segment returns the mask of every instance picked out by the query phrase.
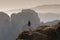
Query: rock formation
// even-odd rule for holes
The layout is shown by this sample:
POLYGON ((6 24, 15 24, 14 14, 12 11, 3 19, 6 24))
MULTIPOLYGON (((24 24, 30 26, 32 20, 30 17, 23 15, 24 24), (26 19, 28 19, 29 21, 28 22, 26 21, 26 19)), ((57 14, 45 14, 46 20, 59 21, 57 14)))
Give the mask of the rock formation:
POLYGON ((0 12, 0 40, 7 40, 8 37, 7 36, 10 36, 8 34, 9 33, 9 27, 10 27, 10 19, 9 16, 6 13, 3 12, 0 12), (7 38, 6 37, 7 37, 7 38))
POLYGON ((30 9, 24 9, 26 10, 22 10, 22 12, 20 12, 17 14, 12 14, 11 17, 11 22, 12 30, 11 34, 12 32, 12 36, 14 39, 12 40, 15 40, 19 33, 20 33, 24 30, 28 29, 29 28, 28 25, 28 21, 32 22, 31 23, 31 28, 37 28, 35 27, 39 26, 40 22, 40 20, 37 13, 34 11, 30 9))

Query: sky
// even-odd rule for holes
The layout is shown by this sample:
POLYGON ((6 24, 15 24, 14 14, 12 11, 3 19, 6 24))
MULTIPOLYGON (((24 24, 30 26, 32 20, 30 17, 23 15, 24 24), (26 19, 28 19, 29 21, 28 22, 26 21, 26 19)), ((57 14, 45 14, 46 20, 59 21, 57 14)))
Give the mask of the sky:
POLYGON ((45 5, 48 4, 46 5, 53 4, 60 4, 60 0, 0 0, 0 10, 7 11, 5 10, 17 9, 24 9, 33 7, 41 5, 45 5))

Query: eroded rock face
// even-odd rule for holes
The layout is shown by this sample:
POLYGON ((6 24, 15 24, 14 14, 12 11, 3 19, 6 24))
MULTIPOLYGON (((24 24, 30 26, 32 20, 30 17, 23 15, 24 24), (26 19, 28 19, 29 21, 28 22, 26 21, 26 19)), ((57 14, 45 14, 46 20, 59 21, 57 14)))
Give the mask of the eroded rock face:
POLYGON ((28 21, 26 21, 27 23, 30 19, 30 21, 32 25, 30 26, 35 27, 40 25, 40 18, 38 17, 38 13, 35 12, 35 11, 28 9, 24 10, 22 10, 22 14, 24 15, 26 19, 24 19, 28 21))
POLYGON ((17 14, 13 14, 11 15, 11 19, 12 29, 15 29, 13 30, 12 31, 13 34, 12 34, 14 38, 14 40, 16 39, 17 35, 21 32, 26 29, 28 29, 28 24, 27 26, 29 20, 31 23, 31 28, 37 28, 35 27, 39 26, 40 22, 40 20, 37 13, 35 11, 28 9, 24 9, 26 10, 22 10, 22 12, 20 12, 17 14))
POLYGON ((3 12, 0 12, 0 40, 7 40, 7 39, 9 35, 8 36, 10 24, 10 19, 8 15, 3 12))
POLYGON ((16 38, 20 32, 22 32, 24 30, 29 28, 28 25, 28 21, 32 22, 31 23, 31 28, 37 28, 35 27, 39 26, 40 22, 40 20, 37 13, 34 11, 30 9, 24 9, 26 10, 22 10, 22 12, 20 12, 17 14, 13 14, 12 13, 11 18, 5 13, 4 12, 0 12, 0 40, 16 40, 16 38))

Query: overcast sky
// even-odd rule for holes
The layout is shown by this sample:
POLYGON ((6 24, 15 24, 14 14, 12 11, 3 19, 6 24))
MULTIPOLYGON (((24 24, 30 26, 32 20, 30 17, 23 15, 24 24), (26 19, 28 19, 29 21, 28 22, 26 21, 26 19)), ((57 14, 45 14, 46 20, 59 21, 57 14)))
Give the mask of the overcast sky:
POLYGON ((16 9, 22 9, 25 8, 23 9, 28 8, 35 7, 36 6, 48 4, 48 5, 51 4, 60 4, 60 0, 0 0, 0 10, 4 10, 5 12, 5 10, 16 9))

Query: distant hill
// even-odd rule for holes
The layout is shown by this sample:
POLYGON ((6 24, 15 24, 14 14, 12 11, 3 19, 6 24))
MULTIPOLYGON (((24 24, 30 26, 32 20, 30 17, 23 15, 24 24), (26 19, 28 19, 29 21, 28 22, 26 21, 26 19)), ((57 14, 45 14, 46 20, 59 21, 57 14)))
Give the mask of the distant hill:
POLYGON ((45 22, 47 23, 42 22, 41 21, 40 26, 45 25, 51 26, 54 25, 58 24, 60 21, 60 20, 52 20, 54 21, 45 22))
POLYGON ((45 25, 52 25, 50 26, 58 24, 60 21, 60 20, 56 20, 49 22, 45 23, 45 25))
POLYGON ((46 22, 56 20, 60 20, 60 14, 52 13, 48 13, 42 14, 44 13, 38 13, 39 17, 41 20, 42 21, 46 22))

